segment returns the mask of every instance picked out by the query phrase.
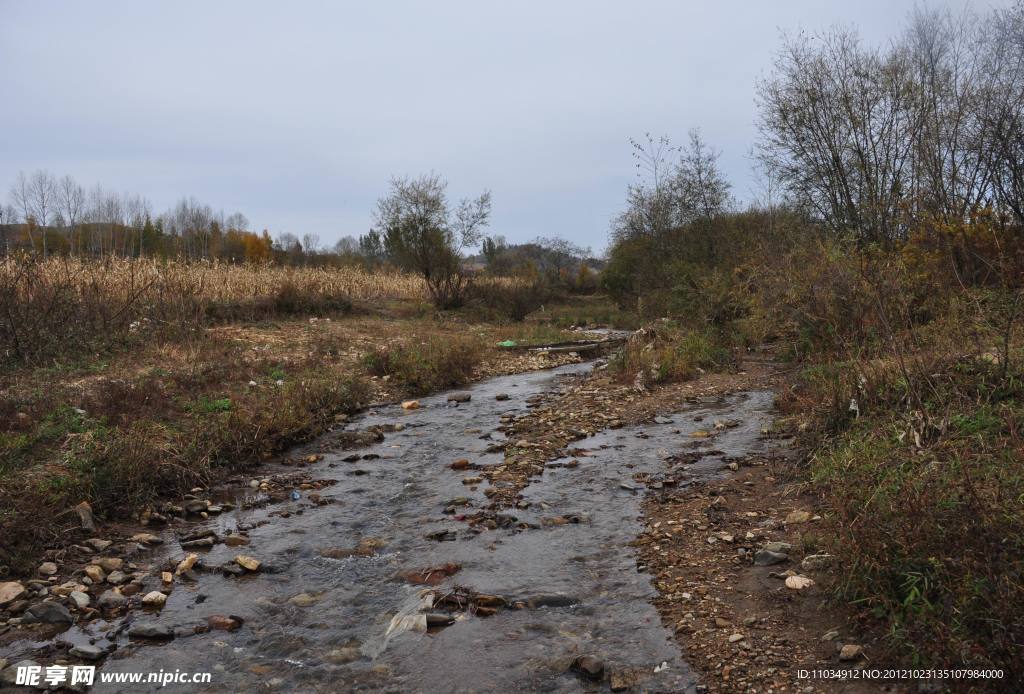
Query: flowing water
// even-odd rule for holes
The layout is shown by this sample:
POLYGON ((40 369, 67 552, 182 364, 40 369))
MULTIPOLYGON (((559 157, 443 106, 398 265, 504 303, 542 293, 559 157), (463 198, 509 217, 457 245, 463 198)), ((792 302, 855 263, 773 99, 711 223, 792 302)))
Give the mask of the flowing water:
MULTIPOLYGON (((448 464, 461 457, 482 465, 500 464, 503 454, 485 452, 504 436, 496 430, 501 416, 526 413, 528 399, 590 369, 586 364, 499 378, 469 387, 472 400, 455 406, 442 394, 421 399, 420 410, 382 407, 349 424, 349 428, 403 424, 380 443, 357 452, 369 458, 345 463, 351 451, 329 451, 330 437, 318 443, 328 448, 313 474, 337 481, 318 492, 333 503, 309 509, 305 499, 262 507, 244 503, 259 492, 239 490, 240 508, 208 522, 219 533, 246 528, 252 544, 238 549, 218 545, 202 556, 206 565, 217 566, 241 552, 264 561, 264 572, 236 578, 202 572, 195 583, 179 582, 159 614, 133 613, 131 620, 186 628, 213 614, 238 615, 246 621, 237 632, 212 631, 154 644, 111 635, 119 647, 101 666, 102 672, 211 671, 212 684, 177 686, 182 691, 239 691, 550 692, 607 691, 607 680, 591 683, 569 667, 579 655, 597 655, 608 673, 631 672, 646 691, 693 692, 695 680, 649 599, 655 594, 647 574, 639 572, 629 542, 641 532, 640 503, 647 487, 636 476, 657 488, 673 456, 703 446, 707 454, 686 469, 691 479, 726 475, 727 457, 747 455, 762 446, 759 435, 771 408, 771 393, 745 393, 658 419, 663 423, 607 431, 573 444, 586 451, 572 468, 555 461, 523 491, 529 508, 508 509, 498 528, 474 533, 461 518, 487 505, 484 483, 472 489, 461 482, 479 471, 453 471, 448 464), (394 629, 417 621, 394 619, 422 609, 424 585, 411 585, 400 573, 451 563, 462 567, 433 590, 462 586, 526 604, 522 609, 502 609, 492 616, 458 612, 454 624, 425 631, 394 629), (688 435, 717 419, 735 421, 711 442, 699 442, 688 435), (469 499, 452 514, 444 511, 458 496, 469 499), (447 529, 448 542, 427 538, 447 529), (337 548, 364 548, 350 557, 337 548), (306 593, 300 606, 289 599, 306 593)), ((58 637, 77 643, 90 638, 103 646, 114 625, 96 622, 58 637)), ((148 558, 153 564, 183 555, 172 533, 166 533, 167 544, 148 558)), ((144 685, 98 685, 95 691, 143 691, 144 685)))

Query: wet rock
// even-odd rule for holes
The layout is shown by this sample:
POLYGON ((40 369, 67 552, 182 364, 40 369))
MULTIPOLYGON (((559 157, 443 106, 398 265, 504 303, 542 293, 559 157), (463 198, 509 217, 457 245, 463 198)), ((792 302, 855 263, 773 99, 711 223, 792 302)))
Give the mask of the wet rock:
POLYGON ((95 532, 96 528, 94 517, 91 507, 87 502, 83 501, 74 508, 79 517, 80 527, 88 532, 95 532))
POLYGON ((75 605, 77 609, 82 610, 89 606, 90 602, 90 596, 86 593, 77 590, 70 593, 69 597, 75 605))
POLYGON ((66 607, 58 603, 50 601, 44 601, 31 606, 26 611, 22 619, 24 623, 67 624, 71 624, 74 620, 73 616, 66 607))
POLYGON ((324 660, 333 664, 347 664, 361 659, 362 655, 360 648, 356 645, 351 645, 331 650, 324 656, 324 660))
POLYGON ((434 531, 425 535, 425 538, 437 541, 453 541, 457 539, 456 532, 446 529, 444 530, 434 531))
POLYGON ((0 583, 0 607, 4 606, 21 598, 26 592, 25 588, 20 582, 14 581, 0 583))
POLYGON ((214 630, 233 631, 237 630, 243 625, 244 621, 241 617, 236 616, 214 615, 210 615, 206 620, 209 627, 214 630))
POLYGON ((319 597, 306 593, 299 593, 288 600, 289 603, 298 607, 309 607, 319 602, 319 597))
POLYGON ((508 394, 504 393, 499 393, 495 395, 495 400, 498 401, 507 401, 511 398, 508 394))
POLYGON ((774 552, 766 549, 762 549, 757 552, 754 557, 754 564, 758 566, 769 566, 789 561, 789 557, 786 553, 774 552))
POLYGON ((168 571, 162 571, 161 574, 161 579, 162 583, 167 584, 172 584, 174 579, 172 573, 168 571))
POLYGON ((105 651, 97 646, 92 644, 81 644, 74 647, 69 650, 69 655, 86 660, 98 660, 102 658, 106 655, 105 651))
POLYGON ((401 404, 402 409, 409 410, 414 410, 419 409, 420 405, 419 400, 409 400, 407 401, 403 401, 401 404))
POLYGON ((100 552, 105 550, 113 544, 112 541, 99 538, 89 538, 84 543, 96 551, 100 552))
POLYGON ((120 589, 123 595, 130 596, 137 594, 141 590, 142 586, 140 582, 134 581, 121 587, 120 589))
POLYGON ((674 422, 671 418, 659 415, 655 416, 653 421, 658 424, 670 424, 674 422))
POLYGON ((234 557, 234 562, 248 571, 255 572, 259 570, 261 562, 253 557, 241 554, 234 557))
POLYGON ((56 574, 58 570, 57 564, 53 562, 43 562, 38 568, 38 573, 44 576, 51 576, 56 574))
POLYGON ((140 533, 132 536, 130 539, 134 542, 145 545, 155 545, 162 544, 163 540, 158 536, 148 533, 140 533))
POLYGON ((193 553, 188 555, 178 563, 175 572, 176 575, 181 575, 191 570, 198 560, 198 555, 193 553))
POLYGON ((249 538, 245 536, 237 534, 230 534, 225 537, 223 541, 226 546, 230 547, 248 545, 249 543, 249 538))
POLYGON ((863 649, 861 645, 847 644, 842 646, 839 652, 839 661, 853 661, 859 659, 863 653, 863 649))
POLYGON ((150 639, 170 639, 174 637, 175 633, 173 627, 166 625, 149 622, 149 623, 134 624, 129 630, 128 635, 133 638, 150 639))
POLYGON ((228 562, 220 566, 220 571, 226 576, 244 576, 246 573, 245 569, 233 562, 228 562))
POLYGON ((464 403, 471 401, 471 393, 452 393, 447 398, 447 402, 464 403))
POLYGON ((589 679, 597 681, 602 678, 604 671, 604 662, 599 658, 592 655, 584 655, 577 658, 573 661, 572 668, 589 679))
POLYGON ((110 589, 102 593, 98 600, 98 605, 104 609, 114 609, 124 606, 127 602, 127 597, 120 592, 114 589, 110 589))
POLYGON ((450 465, 451 469, 456 470, 464 470, 470 467, 470 461, 467 459, 458 459, 450 465))
POLYGON ((209 537, 185 541, 180 543, 181 549, 206 549, 214 546, 215 542, 214 538, 209 537))
POLYGON ((207 511, 209 505, 207 501, 203 500, 192 500, 185 503, 183 507, 186 513, 193 514, 198 514, 207 511))
POLYGON ((168 596, 161 592, 157 591, 151 591, 142 598, 142 604, 147 606, 156 607, 162 607, 166 602, 168 596))
POLYGON ((574 597, 562 594, 543 594, 529 597, 526 601, 527 606, 534 609, 542 607, 567 607, 575 604, 579 601, 574 597))

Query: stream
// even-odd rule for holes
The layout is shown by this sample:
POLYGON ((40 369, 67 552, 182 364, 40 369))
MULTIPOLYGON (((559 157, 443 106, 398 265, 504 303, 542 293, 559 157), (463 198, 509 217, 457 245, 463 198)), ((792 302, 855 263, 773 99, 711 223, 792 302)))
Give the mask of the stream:
MULTIPOLYGON (((324 450, 326 438, 300 450, 323 452, 323 459, 308 470, 337 482, 318 491, 325 505, 301 506, 307 491, 285 504, 256 505, 260 492, 246 487, 235 494, 236 509, 204 522, 220 535, 246 528, 251 543, 244 547, 216 546, 200 554, 205 565, 216 566, 243 552, 264 562, 260 572, 236 578, 201 572, 195 582, 178 582, 161 612, 134 612, 126 619, 178 627, 180 636, 162 643, 129 639, 123 631, 113 637, 119 647, 99 668, 101 672, 211 672, 212 683, 199 685, 96 685, 92 691, 219 691, 554 692, 608 691, 610 679, 650 691, 693 692, 697 683, 650 600, 655 593, 649 574, 639 572, 630 542, 644 529, 639 513, 647 474, 660 481, 672 456, 703 446, 709 453, 685 469, 689 480, 728 475, 727 461, 762 449, 761 430, 770 417, 771 393, 753 391, 706 403, 646 425, 609 430, 573 443, 586 453, 552 463, 523 492, 528 508, 505 509, 499 527, 475 532, 459 518, 487 506, 486 482, 469 486, 462 482, 480 470, 453 471, 449 464, 463 457, 480 466, 500 464, 503 456, 485 450, 505 439, 497 429, 501 416, 525 414, 528 399, 584 375, 592 365, 577 364, 546 371, 495 378, 458 391, 471 394, 470 402, 448 403, 446 393, 420 399, 420 409, 404 410, 398 405, 377 408, 345 424, 349 430, 389 424, 384 441, 358 451, 324 450), (471 610, 448 612, 454 623, 423 628, 423 613, 445 612, 429 605, 428 589, 442 594, 458 586, 503 599, 503 608, 488 616, 471 610), (181 628, 215 614, 243 617, 241 629, 186 635, 181 628), (433 586, 411 583, 403 573, 451 564, 462 567, 433 586), (603 662, 605 676, 593 682, 572 668, 578 656, 591 655, 603 662), (688 434, 717 420, 732 420, 713 441, 698 442, 688 434)), ((113 624, 99 620, 56 637, 73 643, 91 640, 104 647, 113 624)), ((165 544, 137 560, 155 565, 184 554, 172 532, 165 532, 165 544)), ((15 661, 18 643, 4 655, 15 661)))

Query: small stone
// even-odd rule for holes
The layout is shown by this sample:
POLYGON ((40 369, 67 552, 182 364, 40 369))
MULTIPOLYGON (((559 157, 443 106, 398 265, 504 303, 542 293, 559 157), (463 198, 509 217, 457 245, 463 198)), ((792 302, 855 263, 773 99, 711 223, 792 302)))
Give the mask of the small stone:
POLYGON ((769 566, 789 561, 789 556, 783 553, 773 552, 766 549, 762 549, 757 552, 754 557, 754 564, 758 566, 769 566))
POLYGON ((80 520, 80 527, 89 532, 95 532, 96 529, 95 522, 91 507, 87 502, 83 501, 74 508, 80 520))
POLYGON ((104 591, 99 597, 98 604, 101 608, 108 609, 112 609, 120 607, 127 603, 127 597, 115 589, 104 591))
POLYGON ((130 539, 134 542, 145 545, 151 545, 162 544, 163 540, 158 536, 148 533, 140 533, 132 536, 130 539))
POLYGON ((409 400, 407 401, 403 401, 401 404, 402 409, 409 410, 414 410, 419 409, 420 405, 419 400, 409 400))
POLYGON ((790 589, 795 590, 802 590, 814 585, 814 581, 807 577, 800 575, 794 575, 792 576, 788 576, 785 580, 785 586, 790 589))
POLYGON ((240 546, 249 544, 249 538, 245 536, 237 534, 229 534, 224 539, 224 544, 229 547, 240 546))
POLYGON ((794 524, 805 523, 811 519, 811 513, 801 510, 795 510, 786 515, 785 523, 790 524, 794 524))
POLYGON ((126 582, 128 578, 122 571, 116 570, 107 575, 106 582, 112 585, 120 585, 126 582))
POLYGON ((207 623, 212 630, 234 631, 240 628, 245 621, 241 618, 236 616, 212 615, 207 618, 207 623))
POLYGON ((122 569, 123 565, 123 560, 119 558, 104 557, 95 559, 94 563, 102 568, 106 572, 110 572, 122 569))
POLYGON ((731 622, 727 620, 720 617, 716 617, 715 620, 716 627, 721 628, 726 628, 731 626, 731 622))
POLYGON ((169 571, 161 572, 161 581, 165 584, 172 584, 174 580, 173 574, 169 571))
POLYGON ((167 602, 167 595, 158 591, 151 591, 142 598, 142 603, 148 606, 161 607, 167 602))
POLYGON ((787 553, 792 550, 792 545, 789 543, 777 541, 773 541, 765 544, 762 548, 768 551, 776 553, 787 553))
POLYGON ((98 552, 104 551, 114 543, 112 541, 99 538, 90 538, 85 541, 85 543, 94 550, 98 552))
POLYGON ((826 641, 832 641, 839 637, 840 634, 838 630, 833 629, 827 632, 823 635, 821 640, 826 641))
POLYGON ((471 400, 471 393, 456 393, 448 395, 447 399, 448 402, 465 403, 471 400))
POLYGON ((198 560, 198 554, 191 553, 181 560, 177 566, 175 572, 176 575, 180 575, 192 569, 198 560))
POLYGON ((839 652, 839 661, 852 661, 861 657, 863 652, 862 645, 847 644, 842 646, 839 652))
POLYGON ((260 561, 250 556, 239 554, 234 559, 235 563, 249 571, 254 572, 259 570, 261 563, 260 561))
POLYGON ((152 623, 134 624, 128 632, 129 636, 134 638, 155 639, 167 639, 175 637, 173 628, 167 625, 152 623))
POLYGON ((75 590, 70 593, 69 597, 75 605, 77 609, 82 610, 89 606, 90 602, 90 598, 88 594, 81 591, 75 590))
POLYGON ((495 395, 495 400, 498 401, 507 401, 511 398, 508 394, 504 393, 499 393, 495 395))
POLYGON ((573 663, 572 668, 594 681, 601 679, 604 671, 604 662, 599 658, 592 655, 584 655, 577 658, 573 663))
POLYGON ((806 556, 801 563, 801 568, 808 571, 813 571, 822 570, 828 567, 833 562, 833 556, 825 553, 806 556))
POLYGON ((309 607, 319 602, 319 598, 307 593, 301 593, 294 596, 288 600, 289 603, 298 607, 309 607))
POLYGON ((451 464, 451 469, 456 470, 463 470, 469 468, 471 462, 467 459, 458 459, 451 464))
POLYGON ((38 568, 38 573, 45 576, 51 576, 56 574, 58 570, 56 563, 52 562, 43 562, 38 568))
POLYGON ((69 655, 86 660, 99 660, 105 655, 105 651, 93 644, 81 644, 74 647, 69 650, 69 655))
POLYGON ((735 643, 741 641, 746 637, 740 633, 732 633, 728 638, 729 643, 735 643))

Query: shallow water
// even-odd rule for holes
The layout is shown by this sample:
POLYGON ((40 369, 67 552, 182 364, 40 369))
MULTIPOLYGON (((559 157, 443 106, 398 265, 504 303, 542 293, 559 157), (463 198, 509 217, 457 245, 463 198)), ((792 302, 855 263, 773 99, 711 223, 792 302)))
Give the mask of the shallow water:
MULTIPOLYGON (((639 506, 646 488, 633 475, 666 476, 666 458, 700 448, 718 451, 687 467, 688 478, 708 478, 727 473, 725 457, 755 452, 772 403, 770 393, 746 393, 669 416, 672 422, 608 431, 572 444, 585 451, 575 467, 550 467, 523 491, 529 509, 508 509, 510 526, 473 534, 458 516, 487 506, 483 483, 474 492, 461 481, 479 471, 451 471, 448 464, 461 457, 483 465, 500 464, 503 454, 484 451, 504 436, 495 431, 501 415, 525 413, 528 399, 589 368, 576 366, 493 379, 465 389, 473 400, 454 407, 444 394, 420 399, 420 410, 383 407, 352 422, 350 428, 402 423, 406 428, 357 453, 381 457, 344 463, 351 451, 326 452, 313 475, 338 480, 319 494, 336 502, 284 518, 268 516, 282 505, 229 512, 208 523, 220 532, 248 526, 251 545, 237 549, 218 545, 202 556, 207 565, 219 565, 240 552, 264 560, 268 571, 236 579, 203 573, 195 584, 178 583, 159 615, 133 614, 132 620, 187 627, 213 614, 239 615, 246 621, 237 632, 214 631, 153 645, 117 636, 120 648, 101 666, 103 672, 212 671, 212 684, 157 688, 161 691, 350 691, 441 692, 526 691, 565 692, 607 690, 607 684, 586 681, 569 669, 575 657, 588 653, 603 659, 607 672, 636 671, 647 691, 692 691, 695 681, 671 635, 648 600, 655 594, 647 574, 638 572, 630 542, 642 529, 639 506), (501 610, 490 618, 463 613, 453 625, 427 632, 409 631, 385 636, 393 617, 416 606, 425 587, 410 584, 395 574, 453 562, 463 567, 438 587, 462 586, 512 599, 540 598, 551 606, 501 610), (376 548, 368 557, 324 558, 322 549, 353 548, 370 539, 376 548), (718 419, 740 423, 705 442, 688 435, 718 419), (287 601, 298 593, 310 593, 316 603, 302 608, 287 601), (455 530, 456 540, 440 542, 425 536, 437 530, 455 530), (469 497, 469 504, 446 516, 445 506, 456 497, 469 497), (551 519, 568 516, 572 522, 552 526, 551 519), (508 393, 509 401, 496 401, 496 393, 508 393)), ((166 545, 151 557, 153 563, 183 554, 169 532, 166 545)), ((87 634, 74 630, 62 637, 71 641, 100 636, 109 625, 94 623, 87 634)), ((145 687, 104 685, 94 691, 144 691, 145 687)))

